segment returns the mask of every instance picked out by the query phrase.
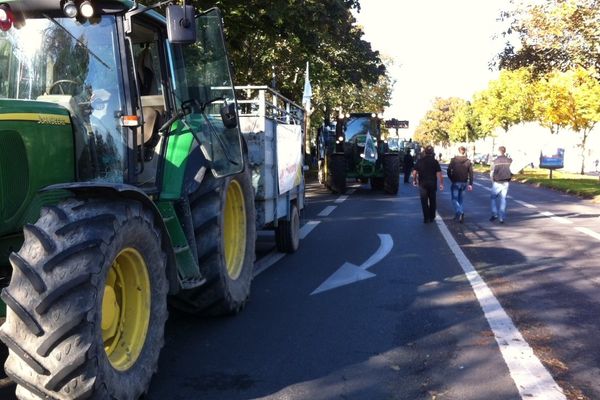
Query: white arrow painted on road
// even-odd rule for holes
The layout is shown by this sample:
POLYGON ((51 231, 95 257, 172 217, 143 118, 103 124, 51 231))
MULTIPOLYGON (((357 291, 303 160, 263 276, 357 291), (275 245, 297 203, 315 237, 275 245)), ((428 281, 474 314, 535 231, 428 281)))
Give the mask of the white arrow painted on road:
POLYGON ((381 243, 376 252, 366 261, 361 266, 357 266, 351 263, 346 262, 324 282, 310 294, 312 295, 332 289, 374 277, 376 275, 366 270, 371 267, 383 259, 391 250, 393 246, 393 240, 389 234, 378 234, 381 243))

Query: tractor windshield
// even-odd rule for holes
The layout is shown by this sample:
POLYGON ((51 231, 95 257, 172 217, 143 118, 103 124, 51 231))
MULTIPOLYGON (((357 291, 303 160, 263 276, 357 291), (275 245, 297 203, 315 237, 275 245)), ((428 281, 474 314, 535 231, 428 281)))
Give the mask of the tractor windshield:
POLYGON ((175 78, 174 90, 178 108, 182 108, 187 104, 191 104, 191 112, 186 117, 186 123, 194 131, 198 133, 201 148, 204 155, 210 163, 213 173, 217 176, 226 176, 240 172, 243 168, 243 164, 240 134, 238 126, 227 126, 222 119, 221 110, 229 105, 237 106, 230 72, 221 23, 222 19, 217 9, 213 9, 197 17, 196 21, 198 34, 197 42, 192 45, 173 45, 173 61, 172 67, 175 78))
MULTIPOLYGON (((372 123, 372 119, 367 116, 350 116, 346 123, 345 136, 346 141, 349 142, 358 135, 366 135, 368 131, 374 138, 377 134, 375 128, 372 123)), ((364 143, 364 138, 362 140, 364 143)))
POLYGON ((46 101, 60 104, 69 110, 73 120, 80 180, 98 180, 118 182, 123 181, 126 145, 120 121, 120 113, 123 103, 121 74, 119 70, 116 25, 114 17, 104 16, 93 21, 82 22, 67 18, 28 19, 21 29, 12 28, 6 32, 0 32, 0 98, 46 101))

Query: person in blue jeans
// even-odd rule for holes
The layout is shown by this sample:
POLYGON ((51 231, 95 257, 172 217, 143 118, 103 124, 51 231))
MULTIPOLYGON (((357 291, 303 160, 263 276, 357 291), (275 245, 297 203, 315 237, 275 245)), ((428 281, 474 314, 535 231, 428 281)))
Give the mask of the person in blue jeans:
POLYGON ((464 146, 460 146, 458 150, 459 154, 451 159, 447 169, 447 175, 451 182, 451 198, 455 213, 454 221, 464 222, 464 215, 463 196, 465 191, 471 191, 473 183, 473 171, 472 164, 466 155, 466 149, 464 146))
POLYGON ((506 212, 506 199, 509 187, 509 183, 512 178, 510 167, 513 160, 505 155, 507 149, 503 146, 499 146, 498 150, 500 154, 492 161, 490 172, 490 176, 492 181, 491 196, 491 214, 490 221, 498 220, 500 223, 504 223, 506 212))

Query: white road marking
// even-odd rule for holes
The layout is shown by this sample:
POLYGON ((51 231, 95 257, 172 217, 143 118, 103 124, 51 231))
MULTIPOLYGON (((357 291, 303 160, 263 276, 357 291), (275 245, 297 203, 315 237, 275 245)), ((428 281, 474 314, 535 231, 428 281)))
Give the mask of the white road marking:
POLYGON ((540 215, 551 218, 553 220, 559 223, 564 224, 573 224, 573 222, 572 221, 568 219, 563 217, 557 216, 551 212, 546 211, 542 211, 541 213, 540 211, 540 215))
POLYGON ((393 240, 389 234, 378 234, 380 241, 380 245, 376 252, 366 261, 359 267, 365 270, 371 267, 380 261, 387 256, 393 247, 393 240))
POLYGON ((339 196, 334 202, 334 203, 339 204, 343 203, 346 199, 347 201, 348 195, 341 195, 343 196, 339 196))
POLYGON ((575 227, 576 230, 580 232, 588 235, 600 241, 600 234, 590 229, 583 227, 575 227))
POLYGON ((310 233, 321 221, 318 221, 310 220, 305 224, 303 225, 299 232, 299 235, 300 239, 305 239, 310 233))
POLYGON ((380 241, 380 245, 376 252, 367 259, 364 263, 359 266, 346 262, 339 268, 309 295, 312 295, 326 291, 374 277, 377 275, 368 271, 367 270, 387 256, 393 247, 393 240, 389 234, 378 234, 380 241))
MULTIPOLYGON (((255 263, 254 268, 254 272, 253 276, 255 277, 265 271, 280 260, 288 254, 284 253, 276 251, 278 250, 273 250, 268 254, 255 263)), ((305 239, 308 235, 321 221, 317 221, 309 220, 299 231, 299 235, 300 239, 305 239)))
POLYGON ((474 182, 473 184, 476 186, 484 188, 486 190, 491 191, 491 188, 489 186, 481 184, 481 183, 474 182))
POLYGON ((448 230, 442 218, 436 216, 436 222, 441 232, 464 272, 470 283, 499 346, 500 350, 522 399, 565 400, 565 396, 550 374, 543 365, 513 323, 491 291, 461 249, 448 230))
POLYGON ((286 256, 286 253, 281 253, 275 250, 274 250, 268 254, 255 263, 254 268, 254 272, 253 276, 256 277, 261 273, 265 271, 284 257, 286 256))
POLYGON ((511 197, 512 200, 521 205, 527 208, 531 208, 534 209, 538 207, 534 205, 520 200, 515 199, 511 197))
POLYGON ((327 206, 326 208, 321 211, 318 215, 318 216, 323 217, 325 217, 331 214, 331 212, 335 210, 337 206, 327 206))

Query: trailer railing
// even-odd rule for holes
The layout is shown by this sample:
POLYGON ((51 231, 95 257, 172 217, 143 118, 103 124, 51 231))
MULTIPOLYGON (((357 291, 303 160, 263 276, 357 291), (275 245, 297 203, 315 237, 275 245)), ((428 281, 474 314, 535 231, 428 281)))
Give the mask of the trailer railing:
POLYGON ((238 108, 239 117, 260 117, 272 119, 280 123, 299 125, 303 125, 304 113, 303 108, 299 105, 267 86, 255 86, 250 85, 246 86, 235 86, 238 108))

